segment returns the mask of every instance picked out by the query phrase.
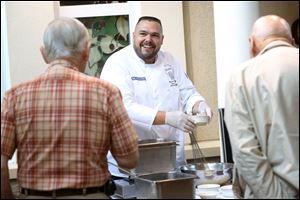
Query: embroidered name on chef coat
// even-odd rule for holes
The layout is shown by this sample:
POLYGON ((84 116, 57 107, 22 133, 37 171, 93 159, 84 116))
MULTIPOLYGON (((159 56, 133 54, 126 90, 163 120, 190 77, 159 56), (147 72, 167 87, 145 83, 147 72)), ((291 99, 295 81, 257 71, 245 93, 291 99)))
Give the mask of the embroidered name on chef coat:
POLYGON ((173 67, 172 69, 171 65, 167 64, 165 65, 164 65, 166 73, 167 73, 170 79, 169 81, 170 85, 170 87, 173 87, 178 85, 175 79, 173 67))
POLYGON ((131 80, 142 81, 146 81, 146 78, 144 77, 137 77, 133 76, 135 77, 131 77, 131 80))

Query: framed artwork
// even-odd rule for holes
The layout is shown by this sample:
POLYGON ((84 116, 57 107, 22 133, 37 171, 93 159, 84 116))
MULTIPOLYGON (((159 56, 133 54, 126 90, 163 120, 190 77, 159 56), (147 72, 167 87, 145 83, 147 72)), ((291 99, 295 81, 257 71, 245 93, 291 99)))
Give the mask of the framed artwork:
POLYGON ((91 44, 89 60, 85 69, 85 73, 92 76, 99 77, 106 61, 112 54, 130 44, 129 27, 129 13, 127 8, 127 4, 123 0, 121 3, 114 1, 60 1, 58 7, 58 11, 56 12, 56 16, 67 16, 76 18, 84 24, 88 30, 92 40, 92 44, 91 44))
POLYGON ((129 30, 128 15, 121 15, 119 16, 92 17, 82 18, 76 18, 79 20, 86 26, 89 32, 92 39, 92 44, 91 44, 89 60, 85 69, 85 73, 89 75, 99 77, 101 73, 103 67, 106 61, 110 55, 128 45, 129 45, 129 30))
POLYGON ((96 4, 101 4, 116 3, 123 3, 127 1, 60 1, 60 6, 68 6, 81 5, 96 4))

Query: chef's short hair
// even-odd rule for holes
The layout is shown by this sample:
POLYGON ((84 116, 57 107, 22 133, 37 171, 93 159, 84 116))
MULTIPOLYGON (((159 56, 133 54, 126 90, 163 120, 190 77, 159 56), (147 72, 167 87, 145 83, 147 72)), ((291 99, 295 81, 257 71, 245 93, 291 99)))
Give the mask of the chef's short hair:
POLYGON ((140 17, 136 25, 140 24, 139 23, 139 22, 144 21, 153 21, 159 23, 161 27, 161 30, 163 30, 161 21, 159 21, 161 20, 157 18, 152 16, 143 16, 141 17, 140 17))
POLYGON ((148 21, 154 21, 158 23, 162 26, 161 22, 158 18, 150 16, 143 16, 141 17, 140 17, 137 23, 137 24, 141 21, 147 20, 148 21))

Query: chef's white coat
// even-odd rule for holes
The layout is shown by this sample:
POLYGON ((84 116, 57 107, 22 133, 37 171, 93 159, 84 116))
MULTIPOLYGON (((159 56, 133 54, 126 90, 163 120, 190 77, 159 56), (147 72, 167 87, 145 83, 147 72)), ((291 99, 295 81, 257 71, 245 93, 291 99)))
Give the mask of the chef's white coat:
MULTIPOLYGON (((161 50, 158 53, 154 64, 147 64, 137 56, 132 45, 130 45, 113 54, 106 62, 101 74, 100 78, 107 80, 117 86, 121 92, 125 106, 138 134, 139 139, 152 139, 161 138, 170 139, 178 141, 177 152, 176 165, 179 166, 186 163, 184 153, 184 132, 168 125, 152 125, 158 111, 173 111, 182 110, 190 114, 195 102, 204 99, 198 92, 184 71, 182 66, 178 60, 168 52, 161 50)), ((114 173, 110 165, 111 173, 114 173)), ((109 160, 111 161, 111 154, 109 160)))

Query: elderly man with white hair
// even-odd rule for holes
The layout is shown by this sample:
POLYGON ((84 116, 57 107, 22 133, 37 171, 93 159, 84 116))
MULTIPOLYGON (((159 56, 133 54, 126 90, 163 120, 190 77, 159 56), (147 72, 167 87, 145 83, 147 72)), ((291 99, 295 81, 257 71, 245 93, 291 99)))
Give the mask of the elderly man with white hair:
POLYGON ((299 198, 299 49, 294 47, 294 41, 291 35, 291 30, 289 25, 283 18, 273 15, 260 17, 254 24, 250 38, 250 52, 252 59, 242 64, 232 76, 228 83, 226 92, 225 115, 225 119, 230 138, 235 166, 233 181, 233 189, 237 198, 254 198, 258 199, 271 198, 277 198, 281 199, 290 198, 299 198))

